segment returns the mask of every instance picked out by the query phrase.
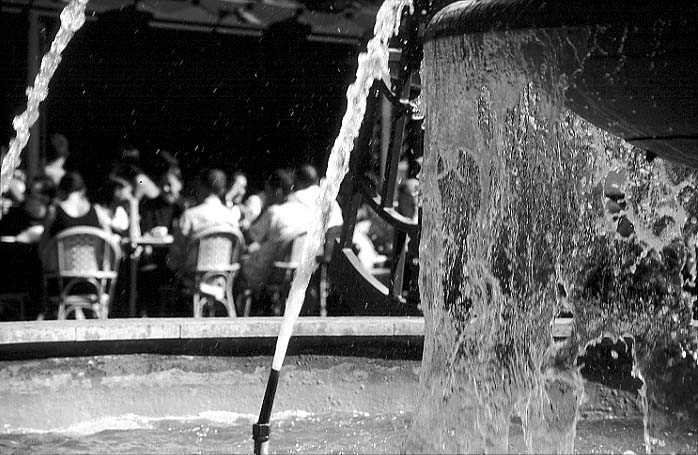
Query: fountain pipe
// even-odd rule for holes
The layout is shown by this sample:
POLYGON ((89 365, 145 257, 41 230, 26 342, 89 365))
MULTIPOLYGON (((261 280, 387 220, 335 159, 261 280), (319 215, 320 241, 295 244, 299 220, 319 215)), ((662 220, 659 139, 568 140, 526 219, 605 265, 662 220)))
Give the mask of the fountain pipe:
POLYGON ((306 291, 315 263, 317 253, 323 246, 333 202, 337 197, 340 185, 348 171, 351 152, 360 131, 366 110, 368 97, 375 80, 389 80, 389 40, 399 32, 403 10, 407 10, 411 16, 414 10, 412 0, 385 0, 377 14, 373 37, 367 44, 367 52, 359 54, 356 79, 347 90, 347 106, 338 135, 333 145, 328 161, 326 177, 322 180, 316 209, 311 219, 302 253, 303 260, 296 271, 286 304, 284 315, 276 345, 271 371, 258 421, 253 427, 253 434, 255 453, 267 453, 270 429, 269 422, 280 371, 284 360, 295 322, 300 313, 306 291))
POLYGON ((254 454, 265 455, 269 453, 270 425, 270 418, 279 378, 280 372, 278 369, 271 368, 259 416, 258 422, 253 425, 254 454))

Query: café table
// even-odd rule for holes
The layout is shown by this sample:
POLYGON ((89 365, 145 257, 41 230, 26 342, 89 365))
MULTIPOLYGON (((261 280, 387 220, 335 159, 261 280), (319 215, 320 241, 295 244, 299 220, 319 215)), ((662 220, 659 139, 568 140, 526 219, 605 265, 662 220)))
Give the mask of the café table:
POLYGON ((124 243, 129 252, 129 300, 129 317, 136 317, 138 293, 138 271, 141 256, 144 248, 169 248, 173 242, 173 237, 170 235, 158 236, 154 236, 150 234, 146 234, 132 239, 124 238, 124 243))

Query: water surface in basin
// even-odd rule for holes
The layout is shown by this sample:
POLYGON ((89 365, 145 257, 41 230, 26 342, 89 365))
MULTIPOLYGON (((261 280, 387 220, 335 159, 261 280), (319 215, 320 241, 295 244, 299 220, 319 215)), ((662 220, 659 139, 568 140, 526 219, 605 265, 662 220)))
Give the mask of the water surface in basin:
MULTIPOLYGON (((219 412, 197 417, 150 419, 131 415, 89 423, 66 429, 62 432, 7 434, 0 436, 0 453, 70 454, 119 453, 129 454, 246 453, 251 451, 252 443, 249 432, 255 416, 219 412)), ((403 412, 375 414, 355 412, 310 413, 299 411, 276 415, 273 420, 272 449, 274 453, 395 453, 400 451, 409 430, 412 414, 403 412)), ((642 419, 583 420, 579 423, 575 446, 575 453, 640 453, 644 452, 642 419)), ((696 453, 698 446, 695 432, 677 432, 668 436, 666 444, 658 449, 657 453, 696 453)), ((513 424, 510 431, 509 446, 511 453, 523 453, 526 449, 521 425, 513 424)))
MULTIPOLYGON (((251 429, 260 405, 270 357, 229 357, 138 355, 105 356, 0 362, 0 453, 79 454, 109 453, 150 454, 193 453, 248 453, 252 450, 251 429)), ((401 451, 409 434, 415 408, 420 364, 416 358, 387 358, 328 355, 294 355, 288 359, 282 374, 272 420, 272 452, 284 453, 396 453, 401 451)), ((583 370, 584 377, 595 379, 585 381, 585 400, 574 444, 576 453, 641 452, 643 448, 643 429, 636 388, 608 384, 608 380, 583 370)), ((658 453, 698 453, 698 427, 666 434, 658 453)), ((526 449, 521 422, 514 419, 509 432, 509 452, 522 454, 526 449)), ((610 365, 604 374, 616 377, 619 369, 610 365)))

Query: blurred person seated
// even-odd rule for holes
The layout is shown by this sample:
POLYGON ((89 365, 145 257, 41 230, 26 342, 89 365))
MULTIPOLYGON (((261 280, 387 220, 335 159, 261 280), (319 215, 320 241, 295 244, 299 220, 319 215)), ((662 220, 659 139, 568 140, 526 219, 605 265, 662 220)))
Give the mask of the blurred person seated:
MULTIPOLYGON (((20 299, 20 304, 24 309, 23 313, 26 319, 36 319, 43 312, 42 283, 42 269, 37 246, 44 229, 43 224, 50 204, 55 193, 55 184, 47 177, 40 177, 34 181, 28 194, 21 206, 13 207, 0 221, 0 236, 6 237, 0 243, 0 258, 13 258, 0 262, 0 294, 6 295, 10 294, 20 299)), ((23 315, 15 303, 3 308, 0 303, 0 320, 11 318, 16 319, 23 315)))
POLYGON ((352 248, 365 269, 371 272, 380 267, 384 266, 388 258, 384 254, 379 254, 370 236, 371 221, 370 221, 368 213, 372 210, 364 203, 359 209, 357 213, 357 220, 352 239, 352 248))
POLYGON ((112 175, 122 178, 130 182, 133 187, 133 195, 137 200, 154 199, 159 195, 159 188, 147 174, 142 169, 140 163, 140 151, 136 148, 132 146, 126 146, 120 150, 121 160, 114 168, 112 175))
MULTIPOLYGON (((404 253, 405 257, 405 264, 403 278, 404 288, 408 295, 411 295, 413 300, 419 301, 418 277, 419 265, 419 238, 412 238, 407 235, 406 242, 400 255, 404 253)), ((415 178, 410 178, 400 183, 397 192, 396 212, 416 224, 419 220, 419 209, 420 205, 419 192, 419 181, 415 178)), ((394 243, 397 244, 397 236, 394 243)), ((399 255, 397 260, 400 260, 399 255)))
POLYGON ((161 177, 168 172, 175 174, 181 181, 182 177, 179 161, 172 153, 164 149, 157 149, 155 152, 155 161, 153 169, 156 175, 161 177))
MULTIPOLYGON (((26 187, 26 174, 20 169, 15 169, 8 189, 5 193, 2 193, 0 200, 0 215, 4 215, 6 213, 13 207, 21 205, 24 199, 27 188, 26 187)), ((3 162, 8 152, 8 146, 4 144, 0 146, 0 164, 3 162)))
POLYGON ((221 226, 230 227, 239 231, 239 217, 226 207, 223 202, 223 198, 226 192, 226 176, 224 172, 218 169, 210 169, 202 172, 196 182, 195 194, 198 205, 184 210, 178 222, 174 224, 173 235, 173 243, 167 258, 167 266, 174 271, 186 270, 196 265, 185 262, 196 259, 187 255, 187 250, 190 242, 197 233, 214 226, 221 226))
POLYGON ((13 173, 8 190, 3 195, 3 207, 5 212, 12 207, 21 205, 24 201, 27 189, 26 180, 26 176, 23 170, 17 168, 13 173))
POLYGON ((419 194, 419 180, 412 178, 404 181, 399 184, 397 192, 397 196, 396 211, 401 215, 413 222, 418 222, 419 194))
MULTIPOLYGON (((150 317, 177 314, 177 307, 182 306, 181 315, 186 315, 189 305, 184 301, 177 305, 176 275, 167 266, 167 257, 169 252, 167 247, 154 248, 147 245, 140 261, 138 287, 140 315, 150 317)), ((157 198, 142 201, 140 207, 140 228, 144 235, 149 235, 156 238, 164 238, 173 233, 176 225, 184 210, 182 195, 183 185, 178 168, 168 167, 157 181, 161 192, 157 198)))
POLYGON ((247 210, 243 203, 244 198, 247 192, 247 187, 248 183, 247 178, 243 172, 234 172, 231 185, 225 196, 225 202, 227 207, 237 214, 240 218, 240 227, 244 229, 248 228, 251 222, 246 215, 247 210))
POLYGON ((182 196, 183 184, 178 170, 171 168, 163 173, 158 180, 158 184, 160 192, 158 197, 142 201, 140 207, 140 226, 143 233, 153 233, 153 228, 166 228, 167 233, 172 233, 176 222, 181 216, 184 210, 184 206, 182 196))
POLYGON ((287 171, 278 169, 266 180, 264 192, 268 207, 250 227, 246 232, 246 239, 248 243, 248 255, 242 258, 241 278, 244 287, 255 292, 259 291, 273 269, 272 265, 286 245, 296 237, 307 231, 308 221, 312 212, 304 205, 299 202, 287 200, 293 185, 293 179, 287 171))
MULTIPOLYGON (((298 202, 302 204, 312 211, 316 210, 319 206, 320 200, 320 190, 318 173, 314 166, 307 164, 298 168, 294 174, 294 191, 289 195, 288 200, 298 202)), ((342 211, 336 199, 333 203, 327 228, 340 227, 343 223, 342 211)))
POLYGON ((131 218, 137 217, 137 201, 133 193, 133 187, 129 182, 122 178, 115 176, 110 176, 108 182, 110 200, 105 208, 110 219, 110 225, 113 232, 123 237, 138 236, 139 230, 135 230, 129 229, 136 226, 131 226, 131 218))
POLYGON ((47 163, 44 167, 44 174, 57 186, 62 178, 66 173, 65 164, 70 154, 69 149, 69 143, 66 137, 61 134, 53 134, 50 138, 49 145, 47 152, 47 163))
POLYGON ((59 232, 72 227, 83 226, 89 226, 103 229, 111 235, 111 222, 107 213, 100 207, 90 202, 86 196, 86 190, 84 180, 78 172, 67 172, 60 181, 57 190, 57 199, 55 204, 50 207, 44 222, 44 230, 41 240, 42 246, 51 238, 59 232))
POLYGON ((265 191, 263 191, 249 195, 244 202, 242 211, 244 214, 244 222, 243 226, 247 228, 257 220, 268 204, 265 191))
MULTIPOLYGON (((92 227, 104 230, 108 235, 112 235, 111 226, 111 221, 108 214, 103 208, 90 202, 87 198, 85 184, 81 175, 76 172, 67 172, 60 181, 57 189, 56 200, 54 204, 50 206, 44 222, 44 229, 40 239, 38 251, 40 256, 53 237, 60 232, 72 227, 92 227)), ((57 264, 52 262, 43 264, 45 270, 57 270, 57 264)), ((50 289, 55 283, 49 283, 49 287, 45 292, 51 293, 50 289)), ((55 256, 51 255, 52 261, 56 260, 55 256)))
POLYGON ((51 179, 45 176, 34 179, 28 194, 21 205, 13 207, 0 219, 0 236, 11 236, 15 237, 15 241, 23 243, 33 243, 38 242, 43 232, 44 227, 43 224, 48 212, 48 208, 52 203, 56 192, 56 188, 51 179))

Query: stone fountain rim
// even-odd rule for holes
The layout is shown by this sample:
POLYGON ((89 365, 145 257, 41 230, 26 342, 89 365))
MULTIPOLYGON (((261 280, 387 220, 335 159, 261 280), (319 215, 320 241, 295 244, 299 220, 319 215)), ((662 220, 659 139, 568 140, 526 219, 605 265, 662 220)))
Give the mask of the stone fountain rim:
POLYGON ((601 26, 628 25, 653 27, 662 21, 679 21, 698 25, 698 2, 691 0, 673 0, 669 2, 657 2, 653 0, 555 0, 437 0, 432 2, 424 37, 425 42, 451 37, 469 34, 498 32, 514 30, 569 28, 588 26, 601 26))

